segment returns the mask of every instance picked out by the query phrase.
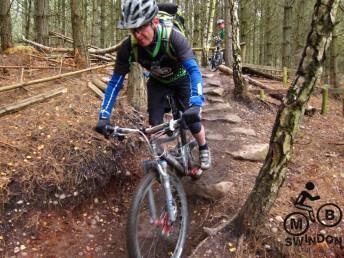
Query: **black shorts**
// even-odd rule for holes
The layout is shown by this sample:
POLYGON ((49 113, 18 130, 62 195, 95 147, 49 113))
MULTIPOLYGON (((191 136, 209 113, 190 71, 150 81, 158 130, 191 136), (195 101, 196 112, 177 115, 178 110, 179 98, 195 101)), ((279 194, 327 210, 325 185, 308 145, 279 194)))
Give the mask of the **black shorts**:
POLYGON ((189 102, 191 87, 189 77, 185 76, 169 84, 164 84, 160 82, 153 78, 150 78, 147 83, 148 106, 149 120, 150 125, 154 126, 163 123, 163 119, 164 115, 169 109, 168 101, 165 96, 168 95, 173 95, 178 99, 176 105, 179 110, 184 111, 189 107, 189 102))

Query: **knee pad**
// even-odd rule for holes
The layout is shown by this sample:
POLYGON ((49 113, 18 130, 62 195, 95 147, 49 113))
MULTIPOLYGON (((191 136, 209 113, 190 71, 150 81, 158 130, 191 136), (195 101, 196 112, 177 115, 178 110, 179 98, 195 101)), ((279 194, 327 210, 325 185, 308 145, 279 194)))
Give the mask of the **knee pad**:
POLYGON ((201 123, 199 122, 194 123, 188 124, 188 127, 192 134, 196 134, 200 132, 202 127, 201 128, 201 123))

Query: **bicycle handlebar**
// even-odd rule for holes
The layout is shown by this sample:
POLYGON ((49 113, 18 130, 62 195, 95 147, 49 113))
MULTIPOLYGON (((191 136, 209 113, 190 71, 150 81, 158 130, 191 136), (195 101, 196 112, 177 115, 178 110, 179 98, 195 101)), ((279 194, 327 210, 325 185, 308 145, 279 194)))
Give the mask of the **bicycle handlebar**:
POLYGON ((133 133, 142 133, 146 135, 148 135, 156 133, 163 130, 168 129, 169 131, 173 131, 178 128, 179 125, 181 121, 181 119, 173 120, 173 119, 168 122, 163 123, 159 125, 152 127, 145 128, 141 129, 133 128, 125 128, 116 126, 108 125, 106 127, 106 131, 111 135, 125 135, 133 133))

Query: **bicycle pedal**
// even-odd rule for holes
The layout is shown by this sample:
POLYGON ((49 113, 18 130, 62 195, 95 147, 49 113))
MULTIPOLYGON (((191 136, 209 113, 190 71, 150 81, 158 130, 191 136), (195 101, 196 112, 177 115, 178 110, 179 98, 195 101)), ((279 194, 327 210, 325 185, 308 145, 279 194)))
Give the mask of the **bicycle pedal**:
POLYGON ((163 236, 168 237, 169 237, 172 231, 172 226, 169 226, 165 225, 162 229, 161 233, 162 233, 163 236))
POLYGON ((197 180, 202 176, 203 172, 203 170, 199 167, 193 167, 191 170, 189 176, 190 174, 190 176, 193 180, 197 180))
POLYGON ((156 219, 154 222, 154 225, 158 226, 162 225, 162 223, 160 219, 156 219))

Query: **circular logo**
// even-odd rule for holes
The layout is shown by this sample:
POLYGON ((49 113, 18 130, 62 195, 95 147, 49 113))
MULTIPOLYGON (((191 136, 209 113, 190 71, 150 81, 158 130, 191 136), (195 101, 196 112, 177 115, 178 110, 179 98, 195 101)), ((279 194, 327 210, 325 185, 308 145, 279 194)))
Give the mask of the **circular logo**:
POLYGON ((317 214, 317 218, 320 224, 327 227, 333 227, 339 224, 342 218, 342 212, 340 208, 335 204, 331 203, 329 203, 322 205, 318 210, 317 214))
POLYGON ((290 234, 295 236, 299 236, 303 234, 307 231, 309 227, 309 223, 308 219, 303 213, 299 212, 294 212, 287 215, 287 216, 284 220, 284 228, 286 232, 290 234))

